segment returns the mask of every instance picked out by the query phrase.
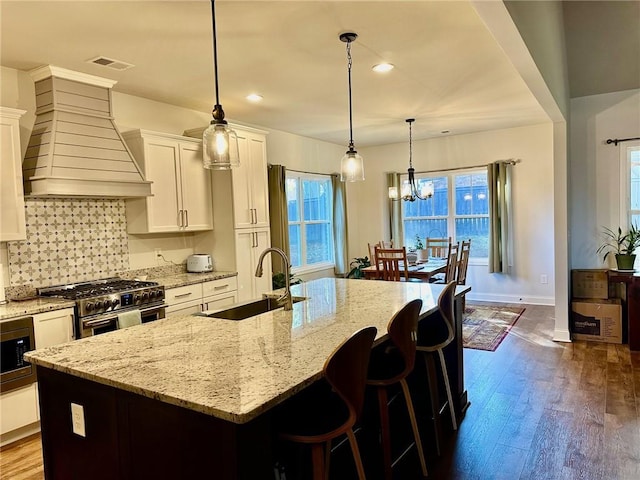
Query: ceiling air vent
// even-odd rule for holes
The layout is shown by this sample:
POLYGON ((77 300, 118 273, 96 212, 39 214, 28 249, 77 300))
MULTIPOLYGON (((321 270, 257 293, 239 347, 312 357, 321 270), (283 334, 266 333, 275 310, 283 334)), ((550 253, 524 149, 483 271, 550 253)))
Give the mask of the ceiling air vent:
POLYGON ((134 67, 134 65, 121 61, 101 56, 88 60, 88 62, 98 65, 107 67, 115 70, 122 71, 134 67))

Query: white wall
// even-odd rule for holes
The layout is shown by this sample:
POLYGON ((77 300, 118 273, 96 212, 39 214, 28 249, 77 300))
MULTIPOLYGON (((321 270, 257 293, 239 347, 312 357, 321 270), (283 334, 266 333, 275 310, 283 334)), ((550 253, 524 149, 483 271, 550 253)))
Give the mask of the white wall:
POLYGON ((596 252, 600 243, 602 227, 616 229, 620 223, 621 214, 620 205, 620 171, 619 164, 620 150, 628 144, 623 143, 616 146, 606 144, 606 139, 640 137, 640 90, 633 90, 576 98, 571 100, 570 154, 570 193, 571 215, 570 220, 571 234, 570 245, 571 249, 570 262, 571 268, 602 268, 604 264, 596 252))
MULTIPOLYGON (((417 170, 422 170, 488 163, 495 160, 514 157, 524 159, 516 168, 514 177, 515 191, 516 260, 513 274, 508 276, 488 275, 484 266, 470 266, 469 278, 473 286, 472 298, 539 303, 553 303, 553 242, 552 191, 553 175, 551 167, 552 139, 550 124, 467 135, 455 136, 413 143, 417 170), (548 274, 549 285, 539 284, 539 274, 548 274), (527 198, 535 198, 539 207, 530 210, 527 198), (428 159, 425 165, 420 158, 428 159)), ((366 242, 388 237, 385 171, 405 171, 407 167, 407 144, 397 144, 379 147, 359 148, 365 158, 366 182, 347 185, 350 258, 366 253, 366 242)), ((188 129, 208 124, 209 114, 173 106, 113 91, 113 112, 120 129, 140 128, 178 134, 188 129)), ((337 172, 346 147, 319 141, 279 131, 270 131, 267 140, 268 162, 284 165, 291 169, 324 173, 337 172)), ((130 267, 134 269, 158 265, 152 251, 159 247, 169 261, 182 262, 188 254, 211 245, 206 234, 129 235, 130 267)), ((24 148, 34 120, 35 98, 32 79, 25 72, 2 68, 3 80, 9 77, 11 88, 2 88, 2 101, 7 105, 28 110, 28 124, 20 124, 25 130, 24 148)), ((7 254, 2 247, 0 254, 7 254)))
MULTIPOLYGON (((470 265, 467 282, 473 287, 469 298, 496 301, 554 304, 554 235, 553 212, 553 124, 548 124, 432 139, 413 143, 413 160, 416 171, 427 171, 457 167, 484 165, 499 159, 517 158, 523 161, 514 168, 514 264, 511 274, 489 274, 487 265, 470 265), (548 284, 540 284, 540 277, 544 273, 548 278, 548 284)), ((349 204, 349 232, 351 256, 364 256, 367 252, 367 243, 389 237, 387 189, 385 173, 391 171, 403 172, 408 166, 408 145, 404 143, 378 147, 360 148, 365 160, 365 182, 351 186, 350 197, 358 200, 349 204)))

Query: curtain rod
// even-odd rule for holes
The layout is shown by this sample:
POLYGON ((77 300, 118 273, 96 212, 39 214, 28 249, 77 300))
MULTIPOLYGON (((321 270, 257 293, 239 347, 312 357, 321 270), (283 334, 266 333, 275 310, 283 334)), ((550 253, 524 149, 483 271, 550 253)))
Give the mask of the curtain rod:
MULTIPOLYGON (((321 173, 315 172, 305 171, 293 169, 291 169, 285 166, 286 170, 289 171, 293 172, 306 174, 315 175, 331 176, 332 174, 321 173)), ((273 165, 269 164, 268 166, 270 167, 273 165)))
MULTIPOLYGON (((489 164, 481 164, 479 165, 468 166, 462 167, 458 167, 445 169, 441 169, 425 171, 420 171, 414 172, 419 174, 426 173, 433 173, 453 171, 473 169, 476 168, 485 167, 489 164)), ((507 164, 514 165, 521 163, 521 159, 512 160, 514 159, 507 160, 502 160, 491 163, 503 163, 507 164)))
POLYGON ((606 140, 606 144, 612 144, 612 143, 616 146, 621 142, 631 141, 636 140, 640 140, 640 137, 632 137, 634 138, 615 139, 608 139, 606 140))

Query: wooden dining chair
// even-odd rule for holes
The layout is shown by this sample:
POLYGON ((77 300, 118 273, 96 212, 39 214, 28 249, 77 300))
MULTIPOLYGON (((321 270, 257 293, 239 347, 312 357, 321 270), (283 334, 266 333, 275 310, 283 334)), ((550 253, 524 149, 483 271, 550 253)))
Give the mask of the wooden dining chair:
POLYGON ((470 238, 468 241, 462 241, 460 251, 460 256, 457 268, 456 281, 458 285, 466 285, 466 278, 469 260, 471 240, 470 238))
POLYGON ((451 237, 445 238, 432 238, 426 237, 426 249, 429 257, 436 258, 447 258, 451 244, 451 237))
POLYGON ((406 246, 398 249, 387 249, 375 247, 375 258, 378 271, 378 278, 388 281, 409 281, 408 268, 408 263, 406 255, 406 246))
POLYGON ((448 283, 452 281, 456 281, 456 275, 458 263, 459 247, 459 242, 454 244, 450 244, 449 247, 448 254, 446 255, 447 263, 444 276, 440 275, 430 278, 430 283, 448 283))
POLYGON ((426 365, 436 442, 437 451, 440 455, 441 438, 440 413, 441 409, 438 382, 435 369, 434 354, 437 353, 446 391, 448 404, 453 430, 457 430, 457 423, 452 393, 445 359, 443 351, 454 339, 455 335, 454 322, 454 303, 456 282, 452 281, 447 284, 438 297, 438 311, 423 318, 419 324, 416 350, 423 353, 426 365))
POLYGON ((428 473, 423 449, 416 418, 406 378, 413 370, 415 362, 418 321, 422 303, 422 299, 415 299, 403 306, 390 320, 387 327, 389 337, 388 341, 376 347, 372 350, 368 373, 367 385, 374 387, 377 392, 380 420, 380 435, 383 453, 384 476, 385 480, 392 480, 392 442, 387 389, 397 384, 401 386, 414 437, 415 444, 419 458, 423 476, 427 477, 428 473))
POLYGON ((332 440, 345 434, 349 442, 359 479, 366 480, 357 440, 354 434, 353 427, 361 415, 364 403, 367 375, 371 350, 377 331, 376 327, 368 326, 354 333, 333 351, 323 366, 323 377, 316 389, 310 388, 294 397, 294 401, 284 405, 279 414, 278 425, 282 425, 279 436, 287 441, 311 445, 312 455, 313 480, 326 480, 328 476, 332 440))

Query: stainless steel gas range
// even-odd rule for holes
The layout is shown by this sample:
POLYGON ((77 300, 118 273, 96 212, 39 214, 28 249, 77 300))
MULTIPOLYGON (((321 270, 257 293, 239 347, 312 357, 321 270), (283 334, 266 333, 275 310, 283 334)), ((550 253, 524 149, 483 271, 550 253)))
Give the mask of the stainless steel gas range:
POLYGON ((165 296, 164 287, 155 282, 122 279, 115 277, 100 280, 42 288, 37 291, 40 296, 48 296, 59 297, 75 301, 75 338, 82 338, 115 330, 118 328, 117 315, 134 310, 140 310, 143 323, 150 322, 165 317, 165 296))

